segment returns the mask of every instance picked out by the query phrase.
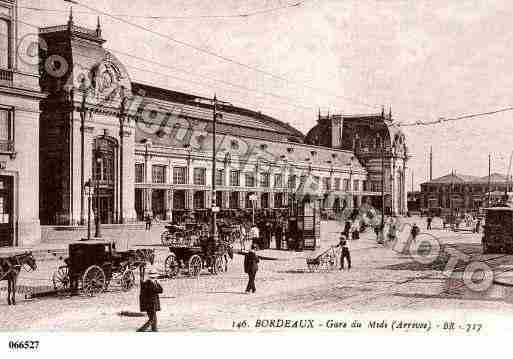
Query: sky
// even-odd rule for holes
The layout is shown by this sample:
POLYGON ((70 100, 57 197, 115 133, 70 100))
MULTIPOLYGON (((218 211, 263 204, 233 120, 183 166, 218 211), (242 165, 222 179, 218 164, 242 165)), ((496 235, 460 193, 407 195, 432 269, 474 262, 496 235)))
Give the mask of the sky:
MULTIPOLYGON (((513 106, 512 44, 513 36, 513 1, 456 1, 274 0, 131 0, 76 0, 96 10, 87 9, 78 4, 73 5, 75 25, 94 28, 99 14, 106 46, 125 64, 132 80, 208 97, 215 95, 221 100, 268 114, 292 125, 305 133, 316 124, 319 108, 322 113, 364 114, 381 112, 381 107, 390 108, 396 122, 409 123, 490 111, 513 106), (117 19, 94 10, 114 15, 117 19)), ((507 173, 513 146, 513 111, 428 126, 403 127, 412 157, 408 163, 408 189, 415 188, 429 178, 429 148, 433 148, 433 178, 452 172, 480 176, 488 175, 488 155, 491 154, 492 172, 507 173)), ((66 24, 70 4, 62 0, 19 0, 19 19, 40 26, 66 24)))

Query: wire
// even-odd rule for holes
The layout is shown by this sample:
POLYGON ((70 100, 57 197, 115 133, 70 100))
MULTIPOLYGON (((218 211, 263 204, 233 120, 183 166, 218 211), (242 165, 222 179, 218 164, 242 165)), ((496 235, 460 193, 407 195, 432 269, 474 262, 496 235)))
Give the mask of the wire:
MULTIPOLYGON (((126 14, 114 14, 112 16, 155 20, 178 19, 212 19, 235 18, 247 18, 252 16, 265 14, 291 8, 300 7, 305 2, 310 0, 303 0, 295 3, 273 8, 257 10, 235 14, 223 15, 213 15, 169 16, 134 15, 126 14)), ((33 11, 46 12, 61 12, 66 13, 69 11, 58 9, 53 9, 23 6, 17 6, 20 8, 33 11)), ((95 13, 91 12, 80 11, 76 13, 91 15, 96 15, 95 13)))
MULTIPOLYGON (((218 79, 200 74, 196 74, 193 72, 145 58, 141 57, 125 52, 109 48, 105 48, 105 50, 118 54, 120 54, 144 62, 149 63, 197 77, 208 79, 212 81, 221 83, 232 87, 259 94, 276 98, 281 100, 279 103, 283 104, 303 110, 317 110, 318 107, 307 106, 289 101, 294 101, 292 98, 265 91, 261 91, 256 89, 247 87, 240 85, 231 83, 227 81, 218 79), (287 99, 288 101, 282 101, 287 99)), ((175 79, 180 81, 193 83, 205 87, 213 85, 201 84, 201 83, 167 74, 150 70, 127 64, 123 64, 127 67, 131 67, 137 70, 160 75, 175 79)), ((18 19, 17 22, 30 26, 39 30, 39 26, 22 21, 18 19)), ((82 56, 95 60, 97 59, 86 55, 82 56)), ((238 92, 233 90, 224 88, 227 91, 238 92)), ((276 110, 276 108, 267 106, 269 108, 276 110)), ((266 106, 260 105, 259 107, 265 108, 266 106)), ((1 37, 4 34, 0 34, 1 37)))
POLYGON ((449 122, 480 117, 493 115, 499 113, 513 111, 513 107, 508 107, 486 112, 462 115, 455 117, 450 118, 440 117, 436 120, 428 121, 418 121, 414 123, 396 123, 398 126, 403 127, 420 126, 424 126, 440 124, 445 122, 449 122))
POLYGON ((277 80, 295 84, 312 90, 323 92, 335 97, 340 98, 371 108, 378 108, 381 106, 369 104, 346 96, 338 95, 327 90, 296 82, 279 75, 274 74, 266 70, 261 69, 251 65, 246 64, 215 52, 201 48, 193 44, 177 39, 173 37, 153 30, 144 26, 137 24, 95 8, 89 6, 75 0, 65 0, 63 1, 79 5, 87 9, 114 19, 142 30, 172 42, 219 59, 229 63, 231 63, 249 70, 257 72, 277 80))

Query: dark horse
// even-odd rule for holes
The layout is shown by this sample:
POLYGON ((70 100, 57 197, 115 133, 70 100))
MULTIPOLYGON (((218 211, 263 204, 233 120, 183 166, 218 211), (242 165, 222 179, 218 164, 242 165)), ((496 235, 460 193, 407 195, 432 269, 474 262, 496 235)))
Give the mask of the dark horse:
POLYGON ((7 280, 8 284, 8 290, 7 297, 8 305, 15 305, 16 303, 15 297, 16 293, 16 283, 20 272, 22 267, 28 272, 31 271, 36 270, 37 268, 36 262, 31 252, 25 252, 27 253, 20 254, 5 258, 0 258, 0 281, 7 280))

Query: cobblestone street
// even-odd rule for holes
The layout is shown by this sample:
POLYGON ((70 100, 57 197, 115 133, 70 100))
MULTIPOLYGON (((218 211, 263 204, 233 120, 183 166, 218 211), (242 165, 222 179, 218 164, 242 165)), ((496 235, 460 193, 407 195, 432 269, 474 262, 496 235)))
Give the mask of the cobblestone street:
MULTIPOLYGON (((216 276, 204 271, 198 280, 183 275, 175 279, 161 279, 164 293, 161 297, 162 310, 159 314, 160 331, 201 330, 231 330, 234 321, 277 316, 289 318, 310 314, 319 315, 326 313, 364 313, 380 311, 393 311, 397 313, 420 312, 430 310, 479 313, 504 314, 513 312, 513 291, 510 287, 494 285, 489 289, 480 293, 470 291, 463 285, 462 276, 464 266, 458 265, 449 278, 442 271, 449 260, 442 255, 430 265, 420 263, 407 254, 398 253, 392 248, 376 244, 373 234, 365 233, 360 240, 350 242, 353 267, 350 271, 308 272, 305 257, 315 255, 310 252, 280 252, 273 250, 259 251, 260 255, 276 259, 261 261, 256 283, 257 294, 248 295, 244 293, 247 278, 243 273, 242 256, 236 254, 226 273, 216 276)), ((54 329, 75 331, 133 331, 145 321, 144 317, 138 316, 138 287, 125 294, 113 285, 106 292, 93 298, 57 296, 25 300, 20 293, 18 306, 7 306, 5 292, 1 292, 0 313, 0 327, 4 330, 25 330, 50 331, 54 329)), ((471 260, 486 261, 497 272, 509 271, 511 256, 481 255, 480 235, 434 229, 430 233, 449 246, 470 256, 471 260)), ((22 273, 19 282, 20 287, 31 285, 51 286, 51 274, 62 262, 54 259, 39 262, 39 270, 33 273, 22 273)), ((322 227, 323 248, 336 243, 340 226, 335 222, 323 222, 322 227)), ((167 250, 158 250, 156 265, 162 267, 167 250)), ((400 239, 404 240, 409 230, 405 230, 400 239)), ((158 236, 157 228, 150 235, 158 236)), ((152 238, 152 242, 158 242, 158 237, 152 238)))

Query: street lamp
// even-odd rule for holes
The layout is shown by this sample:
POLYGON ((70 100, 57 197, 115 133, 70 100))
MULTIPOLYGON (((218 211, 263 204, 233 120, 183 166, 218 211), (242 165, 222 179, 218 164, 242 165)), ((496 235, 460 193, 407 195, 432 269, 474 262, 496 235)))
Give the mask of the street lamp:
POLYGON ((91 200, 93 192, 93 185, 89 179, 84 185, 84 189, 86 194, 88 198, 88 211, 87 230, 87 240, 91 240, 91 200))
POLYGON ((96 191, 95 189, 96 195, 96 205, 95 228, 95 238, 101 238, 100 219, 100 185, 101 171, 101 167, 102 159, 99 150, 96 150, 95 156, 96 166, 96 191))

